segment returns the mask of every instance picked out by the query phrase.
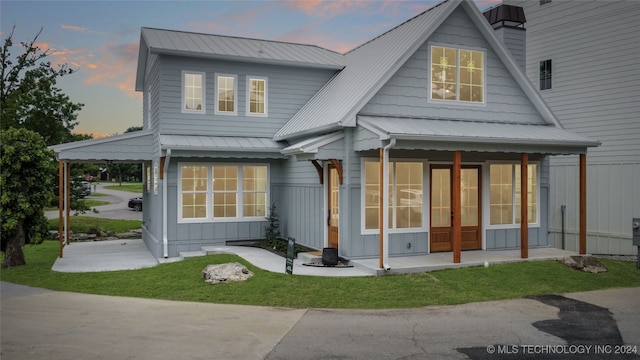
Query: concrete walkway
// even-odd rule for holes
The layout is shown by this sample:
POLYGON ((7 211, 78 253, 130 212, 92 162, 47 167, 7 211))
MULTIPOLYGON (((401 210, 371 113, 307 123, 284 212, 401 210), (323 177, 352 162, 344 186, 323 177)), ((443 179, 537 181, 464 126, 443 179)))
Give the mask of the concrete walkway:
MULTIPOLYGON (((552 260, 576 254, 572 252, 551 248, 542 248, 538 249, 529 249, 529 259, 520 259, 520 250, 486 251, 466 251, 462 253, 462 262, 454 265, 451 253, 436 253, 419 256, 395 257, 390 258, 391 269, 387 272, 379 268, 379 259, 352 260, 351 267, 327 267, 305 266, 309 259, 295 259, 293 271, 295 275, 341 277, 348 276, 371 276, 391 274, 411 273, 472 266, 483 266, 485 261, 491 264, 525 261, 552 260)), ((150 253, 142 240, 136 239, 85 242, 75 242, 64 247, 64 257, 57 259, 52 268, 56 272, 92 272, 139 269, 154 266, 160 263, 179 261, 183 258, 155 259, 150 253)), ((285 273, 285 258, 260 248, 245 246, 212 246, 203 247, 203 251, 195 253, 185 253, 186 256, 197 256, 217 254, 233 254, 241 257, 250 263, 264 270, 279 273, 285 273)))

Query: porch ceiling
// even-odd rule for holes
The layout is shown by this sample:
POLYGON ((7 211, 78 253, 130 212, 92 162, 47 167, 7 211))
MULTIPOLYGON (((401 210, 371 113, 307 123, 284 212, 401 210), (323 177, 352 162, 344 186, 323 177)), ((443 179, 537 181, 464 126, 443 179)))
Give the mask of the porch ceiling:
POLYGON ((600 142, 589 139, 552 125, 480 122, 462 120, 373 116, 366 116, 358 115, 357 122, 359 127, 376 135, 378 139, 358 146, 356 150, 366 150, 380 147, 373 143, 393 139, 398 140, 398 145, 394 147, 400 149, 449 150, 455 150, 493 152, 526 152, 552 154, 576 154, 585 153, 588 147, 600 146, 600 142))

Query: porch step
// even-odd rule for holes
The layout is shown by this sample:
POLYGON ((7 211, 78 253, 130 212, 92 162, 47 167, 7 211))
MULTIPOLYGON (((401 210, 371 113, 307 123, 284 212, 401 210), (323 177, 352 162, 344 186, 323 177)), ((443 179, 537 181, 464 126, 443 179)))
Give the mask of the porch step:
POLYGON ((204 251, 188 251, 186 252, 180 252, 179 255, 182 259, 185 259, 190 258, 204 256, 208 254, 204 251))
POLYGON ((301 252, 297 254, 297 259, 301 261, 304 264, 322 264, 322 253, 319 251, 315 251, 313 252, 301 252))

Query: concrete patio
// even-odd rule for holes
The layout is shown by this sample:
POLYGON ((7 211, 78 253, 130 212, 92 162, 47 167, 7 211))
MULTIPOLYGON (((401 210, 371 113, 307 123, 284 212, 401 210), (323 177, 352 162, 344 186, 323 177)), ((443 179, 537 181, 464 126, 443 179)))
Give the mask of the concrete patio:
MULTIPOLYGON (((73 243, 64 247, 64 257, 57 259, 51 270, 62 272, 94 272, 141 269, 155 266, 161 263, 179 261, 187 257, 202 256, 224 253, 238 255, 250 263, 264 270, 281 273, 285 273, 285 258, 259 248, 244 246, 227 246, 205 247, 199 252, 185 253, 182 257, 158 260, 153 257, 141 239, 115 240, 73 243)), ((302 255, 294 261, 293 273, 297 275, 342 277, 347 276, 377 276, 392 274, 414 273, 473 266, 483 266, 486 260, 490 265, 513 262, 545 260, 554 260, 577 254, 573 252, 552 248, 529 248, 529 259, 520 259, 520 250, 481 251, 462 251, 462 262, 454 265, 452 253, 448 252, 417 256, 393 257, 389 259, 390 270, 386 271, 379 269, 379 259, 362 259, 349 261, 350 267, 329 267, 305 266, 304 264, 312 261, 313 255, 302 255)))

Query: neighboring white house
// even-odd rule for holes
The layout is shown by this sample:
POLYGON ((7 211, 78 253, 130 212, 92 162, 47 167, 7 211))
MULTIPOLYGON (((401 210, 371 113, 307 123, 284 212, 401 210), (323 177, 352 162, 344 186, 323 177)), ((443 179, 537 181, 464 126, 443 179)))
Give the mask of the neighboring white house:
MULTIPOLYGON (((526 15, 526 73, 565 129, 603 142, 600 147, 590 149, 587 157, 588 169, 587 181, 588 197, 587 245, 589 253, 612 254, 634 254, 638 251, 631 245, 632 219, 640 215, 640 1, 551 0, 541 1, 505 0, 507 4, 523 7, 526 15)), ((574 181, 578 170, 576 156, 551 158, 550 244, 562 248, 562 205, 566 206, 566 249, 577 250, 578 189, 574 181)))

